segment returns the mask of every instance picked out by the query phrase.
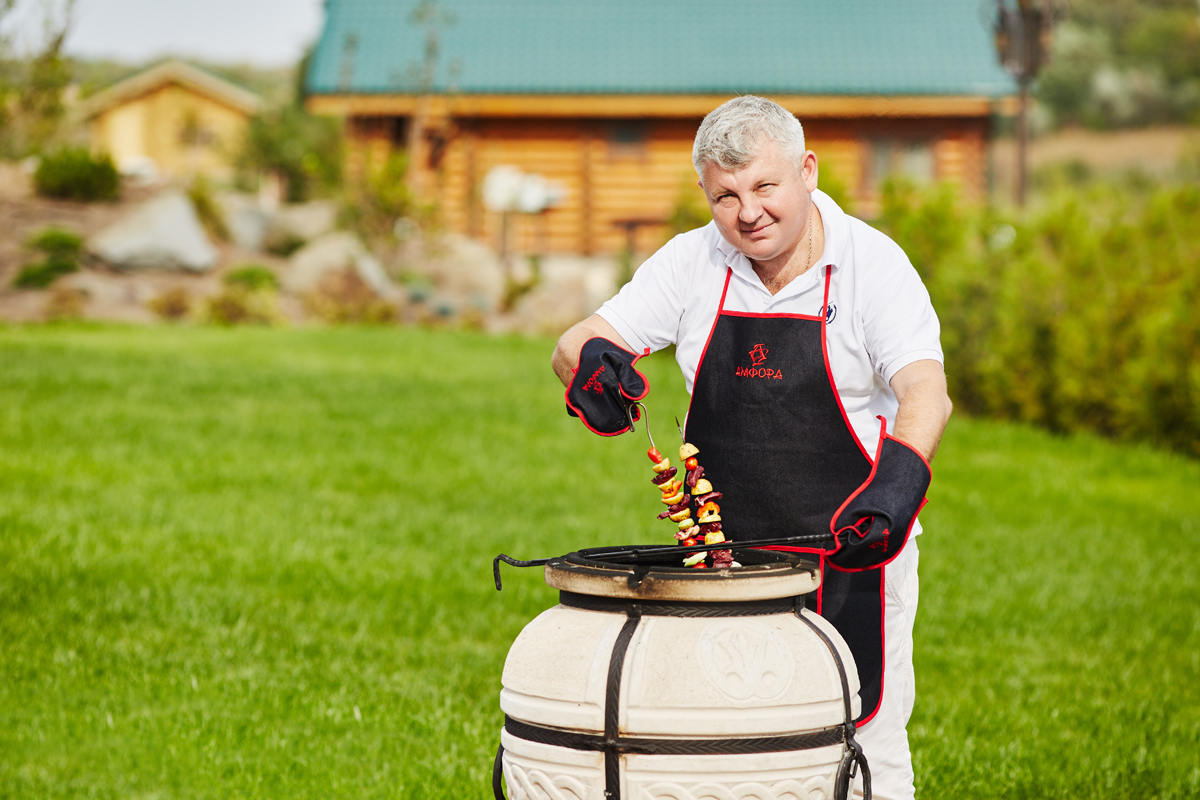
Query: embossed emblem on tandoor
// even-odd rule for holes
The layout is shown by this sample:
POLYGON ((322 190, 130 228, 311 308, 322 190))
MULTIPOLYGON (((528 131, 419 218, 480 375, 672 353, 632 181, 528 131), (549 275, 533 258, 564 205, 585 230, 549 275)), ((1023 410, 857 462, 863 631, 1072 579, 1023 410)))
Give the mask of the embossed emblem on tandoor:
POLYGON ((794 668, 788 649, 779 634, 764 624, 743 618, 735 620, 724 620, 711 623, 697 642, 698 656, 707 676, 718 691, 732 699, 742 701, 753 699, 770 700, 780 696, 790 684, 794 668))

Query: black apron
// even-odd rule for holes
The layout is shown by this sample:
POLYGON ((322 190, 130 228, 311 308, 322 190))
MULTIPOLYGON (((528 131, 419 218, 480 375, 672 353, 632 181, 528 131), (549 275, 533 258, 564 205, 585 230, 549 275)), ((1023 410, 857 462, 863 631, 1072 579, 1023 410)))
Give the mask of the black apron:
MULTIPOLYGON (((873 464, 850 426, 833 381, 826 342, 831 267, 826 267, 822 316, 734 312, 723 309, 733 270, 728 270, 714 325, 697 368, 687 422, 687 439, 699 449, 706 477, 723 496, 720 502, 727 537, 735 543, 793 535, 831 532, 831 519, 842 503, 869 477, 873 464)), ((772 548, 820 555, 821 587, 807 603, 838 630, 853 653, 860 680, 861 724, 873 718, 881 699, 884 663, 883 568, 844 572, 829 562, 818 548, 772 548)))

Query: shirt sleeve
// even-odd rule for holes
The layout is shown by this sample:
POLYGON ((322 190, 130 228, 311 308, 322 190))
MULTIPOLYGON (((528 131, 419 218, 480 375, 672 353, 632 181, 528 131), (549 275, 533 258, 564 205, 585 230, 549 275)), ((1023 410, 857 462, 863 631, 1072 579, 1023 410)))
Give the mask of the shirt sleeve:
POLYGON ((679 236, 675 238, 652 256, 638 268, 632 279, 597 311, 626 341, 637 352, 648 348, 654 352, 677 342, 683 308, 678 271, 679 236))
POLYGON ((890 243, 894 250, 886 268, 868 286, 863 299, 865 344, 875 371, 888 383, 897 372, 913 362, 927 359, 945 363, 940 341, 940 324, 926 288, 909 260, 894 243, 890 243))

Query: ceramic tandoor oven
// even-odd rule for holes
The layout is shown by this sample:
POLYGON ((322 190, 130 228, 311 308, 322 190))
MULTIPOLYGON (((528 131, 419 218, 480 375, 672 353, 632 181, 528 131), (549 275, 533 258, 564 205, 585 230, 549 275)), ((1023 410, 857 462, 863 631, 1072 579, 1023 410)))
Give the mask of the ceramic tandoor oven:
POLYGON ((505 716, 494 787, 498 795, 502 779, 511 800, 534 798, 573 800, 741 798, 803 800, 843 797, 856 761, 865 767, 850 723, 859 713, 857 672, 849 648, 829 623, 803 606, 804 596, 819 587, 817 565, 791 554, 752 550, 735 551, 740 566, 719 571, 677 568, 678 554, 661 561, 665 566, 614 559, 620 548, 597 548, 549 560, 545 568, 546 583, 560 590, 560 602, 527 625, 513 644, 504 666, 500 704, 505 716))

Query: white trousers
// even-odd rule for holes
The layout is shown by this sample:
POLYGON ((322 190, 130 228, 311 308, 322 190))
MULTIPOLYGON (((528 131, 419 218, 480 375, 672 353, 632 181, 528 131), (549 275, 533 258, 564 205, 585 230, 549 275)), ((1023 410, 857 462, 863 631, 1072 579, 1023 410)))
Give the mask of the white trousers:
MULTIPOLYGON (((863 748, 872 776, 873 797, 879 800, 914 800, 913 769, 906 728, 912 712, 915 698, 915 681, 912 657, 913 649, 913 627, 918 601, 918 578, 917 571, 919 556, 916 537, 912 537, 895 560, 885 567, 885 612, 884 629, 885 665, 882 696, 879 710, 869 723, 859 728, 856 737, 863 748)), ((860 774, 853 789, 856 797, 863 795, 860 774)))

